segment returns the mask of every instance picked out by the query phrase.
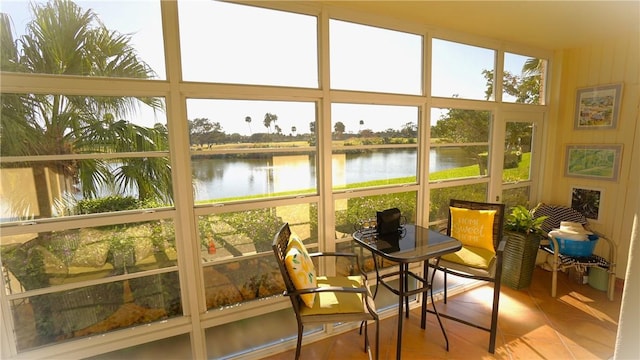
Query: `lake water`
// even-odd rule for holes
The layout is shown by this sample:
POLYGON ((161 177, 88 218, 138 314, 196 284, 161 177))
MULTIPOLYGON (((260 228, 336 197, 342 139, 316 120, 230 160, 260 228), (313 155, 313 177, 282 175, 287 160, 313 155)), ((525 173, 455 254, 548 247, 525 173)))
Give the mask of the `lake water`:
MULTIPOLYGON (((265 194, 276 192, 314 188, 316 184, 315 159, 306 155, 278 156, 268 159, 192 159, 192 166, 196 189, 196 200, 206 200, 250 195, 265 194)), ((417 155, 416 150, 396 149, 360 154, 333 155, 333 184, 338 185, 349 184, 373 180, 379 180, 415 176, 417 172, 417 155)), ((429 172, 435 172, 452 168, 475 164, 476 160, 467 156, 461 149, 432 150, 430 151, 429 172)))

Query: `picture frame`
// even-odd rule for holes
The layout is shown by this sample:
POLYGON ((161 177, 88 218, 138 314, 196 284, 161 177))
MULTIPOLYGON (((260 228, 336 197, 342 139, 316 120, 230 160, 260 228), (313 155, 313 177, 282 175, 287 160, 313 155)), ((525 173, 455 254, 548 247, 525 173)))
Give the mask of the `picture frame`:
POLYGON ((622 83, 577 89, 574 129, 578 130, 609 129, 615 129, 617 126, 620 110, 622 94, 622 83))
POLYGON ((598 188, 584 187, 586 186, 571 186, 570 207, 579 212, 586 217, 589 221, 600 222, 602 203, 603 205, 603 190, 598 188))
POLYGON ((622 144, 602 145, 594 145, 590 144, 586 145, 575 144, 566 146, 565 162, 565 177, 571 177, 597 179, 611 181, 618 181, 622 151, 622 144))

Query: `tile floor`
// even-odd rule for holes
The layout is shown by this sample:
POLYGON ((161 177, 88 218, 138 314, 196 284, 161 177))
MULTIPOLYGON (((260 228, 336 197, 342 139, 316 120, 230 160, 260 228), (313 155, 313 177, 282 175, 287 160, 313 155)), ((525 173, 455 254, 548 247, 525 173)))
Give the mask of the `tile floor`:
MULTIPOLYGON (((617 288, 614 301, 608 301, 605 292, 572 281, 567 274, 558 274, 557 298, 550 297, 551 273, 536 267, 532 284, 526 289, 516 290, 503 286, 501 294, 497 341, 495 354, 488 354, 488 333, 450 320, 443 319, 450 343, 450 352, 445 351, 445 343, 434 315, 428 314, 427 330, 421 330, 419 309, 413 309, 408 320, 404 322, 402 358, 409 359, 609 359, 613 356, 620 306, 621 290, 617 288)), ((327 339, 303 346, 300 359, 368 359, 368 355, 363 350, 363 340, 356 329, 327 339)), ((463 311, 489 324, 488 312, 483 308, 490 309, 492 287, 483 286, 449 298, 447 305, 437 300, 438 311, 463 311)), ((380 321, 380 359, 395 359, 396 347, 396 316, 380 321)), ((268 360, 294 359, 295 349, 264 358, 268 360)), ((373 345, 375 330, 371 325, 369 335, 373 345)))

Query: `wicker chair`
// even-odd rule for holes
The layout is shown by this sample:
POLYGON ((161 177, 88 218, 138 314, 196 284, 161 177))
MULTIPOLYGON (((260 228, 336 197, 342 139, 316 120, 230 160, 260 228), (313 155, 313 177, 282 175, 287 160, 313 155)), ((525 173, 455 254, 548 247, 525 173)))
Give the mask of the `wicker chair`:
POLYGON ((596 232, 589 228, 588 222, 584 215, 572 208, 560 205, 552 205, 540 203, 532 211, 535 218, 542 216, 548 216, 541 226, 542 230, 547 234, 547 241, 541 242, 541 249, 554 256, 551 264, 552 278, 551 293, 552 297, 556 297, 557 281, 557 275, 559 271, 564 271, 571 268, 582 270, 596 267, 604 270, 608 273, 607 295, 610 301, 614 299, 615 282, 616 278, 615 272, 616 268, 616 256, 617 252, 615 243, 603 235, 596 232), (593 255, 580 257, 565 255, 560 252, 560 247, 557 239, 549 234, 553 229, 558 229, 562 221, 566 221, 577 222, 583 224, 585 228, 597 235, 599 239, 608 245, 608 259, 597 255, 593 255))
POLYGON ((361 269, 357 255, 350 253, 338 253, 332 252, 310 253, 308 257, 315 258, 330 256, 335 257, 346 257, 355 261, 357 269, 361 274, 354 276, 317 276, 317 287, 297 289, 286 265, 286 258, 288 251, 291 232, 289 225, 285 223, 276 234, 274 238, 272 248, 285 284, 285 290, 284 295, 289 297, 296 317, 298 330, 295 359, 299 359, 300 355, 304 324, 320 324, 350 322, 357 321, 364 325, 364 351, 368 352, 369 348, 367 321, 374 320, 376 329, 374 358, 379 359, 379 320, 374 301, 368 286, 366 275, 361 269), (314 294, 315 298, 312 308, 308 307, 301 298, 305 294, 314 294))
MULTIPOLYGON (((450 207, 460 208, 472 210, 491 210, 495 211, 492 230, 492 242, 495 255, 487 261, 488 269, 480 268, 475 265, 468 264, 464 264, 459 261, 454 262, 446 258, 451 255, 460 259, 465 259, 464 252, 471 252, 475 253, 476 249, 470 247, 464 244, 465 242, 460 239, 463 243, 462 249, 453 254, 443 256, 439 262, 432 263, 432 267, 443 272, 444 276, 444 302, 446 305, 447 299, 447 275, 449 274, 465 278, 484 281, 492 283, 494 288, 490 327, 482 326, 478 324, 440 312, 440 316, 486 331, 490 333, 488 352, 494 354, 496 339, 500 290, 502 273, 503 255, 504 249, 506 245, 506 241, 503 237, 504 209, 504 204, 485 203, 452 199, 450 202, 450 207)), ((450 210, 448 224, 446 231, 447 235, 451 235, 452 214, 450 210)))

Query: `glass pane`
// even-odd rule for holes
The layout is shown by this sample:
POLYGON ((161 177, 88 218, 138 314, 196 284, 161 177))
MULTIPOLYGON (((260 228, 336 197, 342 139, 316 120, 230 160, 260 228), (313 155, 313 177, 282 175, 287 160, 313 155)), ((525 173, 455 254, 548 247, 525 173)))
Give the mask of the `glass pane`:
POLYGON ((431 113, 430 164, 429 182, 450 179, 472 177, 488 175, 489 148, 488 144, 490 132, 491 112, 474 110, 458 109, 446 109, 432 108, 431 113))
POLYGON ((98 153, 167 151, 169 148, 165 112, 165 102, 163 98, 141 98, 122 96, 117 97, 50 94, 46 95, 34 94, 2 94, 1 123, 3 133, 11 136, 2 136, 1 156, 68 155, 98 153))
POLYGON ((417 207, 416 202, 417 193, 415 191, 407 192, 387 194, 336 200, 334 206, 335 206, 336 236, 338 240, 345 238, 350 238, 355 229, 354 226, 359 220, 374 218, 376 217, 376 212, 391 208, 396 208, 400 209, 402 215, 406 217, 407 223, 415 223, 416 219, 416 211, 417 207))
POLYGON ((310 88, 318 88, 317 43, 317 17, 216 1, 180 1, 178 3, 179 11, 181 51, 183 79, 189 81, 305 87, 310 88))
MULTIPOLYGON (((359 261, 360 268, 364 270, 365 273, 375 271, 374 259, 371 251, 365 249, 352 240, 347 240, 336 244, 336 252, 353 253, 357 254, 359 256, 357 261, 352 259, 344 258, 337 258, 336 265, 336 274, 344 276, 355 275, 359 275, 357 264, 359 261)), ((377 265, 378 269, 390 267, 397 267, 397 263, 389 261, 380 257, 376 257, 377 265)), ((377 290, 382 292, 382 286, 377 290)), ((369 285, 375 285, 372 281, 369 285)), ((376 307, 378 300, 376 296, 376 307)))
POLYGON ((495 65, 495 51, 493 50, 434 38, 432 42, 432 86, 431 91, 433 96, 452 98, 458 98, 478 100, 493 100, 493 80, 495 65))
POLYGON ((544 99, 544 83, 546 80, 546 60, 530 57, 509 53, 505 53, 504 58, 503 102, 534 104, 542 104, 544 99))
POLYGON ((415 183, 417 171, 417 151, 418 111, 417 107, 399 106, 369 105, 347 104, 332 104, 333 154, 333 183, 334 189, 354 188, 395 184, 415 183))
POLYGON ((189 333, 164 338, 160 340, 148 342, 143 344, 116 350, 88 358, 85 360, 103 360, 126 359, 142 359, 147 358, 153 354, 162 354, 156 357, 167 359, 191 359, 195 357, 192 355, 191 338, 189 333))
POLYGON ((0 237, 2 264, 8 280, 6 290, 8 294, 21 293, 25 291, 109 277, 126 273, 132 273, 175 266, 177 259, 173 221, 159 221, 48 232, 0 237))
POLYGON ((236 157, 225 155, 214 155, 203 158, 194 157, 192 161, 195 183, 196 203, 223 202, 279 196, 286 196, 316 193, 315 164, 315 156, 306 154, 294 155, 260 154, 253 157, 236 157))
POLYGON ((168 157, 139 157, 135 158, 70 160, 14 163, 10 164, 18 167, 0 167, 0 179, 2 183, 0 190, 0 223, 59 217, 172 206, 172 193, 171 170, 168 157))
MULTIPOLYGON (((163 98, 105 97, 26 94, 2 94, 1 132, 8 135, 2 137, 0 177, 3 185, 0 189, 0 222, 34 218, 43 218, 100 211, 82 211, 76 207, 81 200, 110 201, 97 199, 111 195, 135 197, 139 202, 138 207, 153 207, 164 206, 172 202, 171 169, 167 152, 169 148, 163 98), (117 153, 137 153, 145 153, 141 157, 109 158, 117 153), (41 156, 48 156, 41 161, 24 161, 21 157, 37 158, 41 156)), ((127 210, 117 204, 113 203, 114 207, 106 211, 127 210)))
MULTIPOLYGON (((374 271, 375 269, 371 252, 364 250, 351 240, 351 236, 355 229, 355 225, 361 220, 371 219, 375 219, 376 212, 391 208, 396 208, 400 209, 402 215, 406 217, 406 223, 415 223, 416 219, 417 201, 417 191, 406 192, 362 197, 356 197, 348 199, 340 199, 335 201, 336 235, 336 251, 354 252, 360 255, 360 265, 367 272, 374 271)), ((345 274, 356 265, 343 260, 336 265, 337 271, 345 274)), ((382 268, 398 265, 378 258, 378 267, 382 268)))
POLYGON ((505 205, 506 209, 506 213, 510 213, 510 210, 517 205, 522 205, 529 209, 533 207, 529 205, 530 193, 530 186, 521 186, 513 188, 503 189, 502 194, 502 201, 505 205))
MULTIPOLYGON (((262 349, 275 344, 280 344, 296 337, 297 325, 296 320, 288 299, 285 299, 284 306, 281 310, 266 311, 238 321, 230 321, 203 329, 205 334, 206 354, 208 359, 249 359, 256 356, 256 350, 262 349)), ((324 324, 308 324, 304 328, 305 337, 313 334, 317 334, 324 331, 324 324)), ((186 356, 177 356, 176 360, 186 358, 186 356)))
POLYGON ((529 180, 530 176, 532 148, 534 123, 524 122, 507 122, 506 126, 505 141, 505 149, 502 181, 508 183, 529 180))
POLYGON ((205 297, 207 309, 217 309, 236 304, 261 298, 282 294, 284 290, 284 284, 273 254, 266 253, 262 256, 246 259, 240 259, 232 264, 224 264, 208 266, 203 269, 205 288, 205 297))
POLYGON ((187 99, 187 113, 189 124, 192 150, 198 151, 213 150, 245 150, 249 149, 281 147, 292 148, 315 145, 316 104, 312 102, 257 101, 243 100, 221 100, 187 99))
POLYGON ((214 309, 260 298, 281 294, 284 289, 282 281, 271 247, 274 235, 285 221, 289 223, 292 231, 298 234, 310 251, 317 249, 317 205, 307 203, 243 211, 212 215, 200 216, 198 223, 202 260, 204 264, 205 294, 208 309, 214 309), (237 261, 228 261, 235 256, 237 261))
POLYGON ((279 196, 287 196, 316 193, 315 104, 307 102, 248 101, 187 99, 187 109, 191 134, 192 164, 195 197, 198 203, 228 201, 279 196))
POLYGON ((362 152, 350 152, 347 150, 342 151, 336 150, 332 159, 333 169, 333 188, 336 190, 351 188, 358 188, 375 186, 404 184, 416 182, 417 164, 417 151, 412 149, 384 149, 382 150, 370 150, 362 152))
POLYGON ((7 1, 2 3, 2 12, 8 14, 15 39, 2 37, 3 40, 14 40, 2 45, 2 49, 12 49, 12 54, 25 53, 24 57, 10 56, 9 61, 2 61, 2 70, 19 72, 104 77, 118 77, 144 79, 166 79, 160 5, 160 1, 79 1, 53 2, 34 1, 35 12, 31 10, 31 2, 21 1, 7 1), (83 16, 87 11, 90 16, 83 16))
POLYGON ((331 89, 337 89, 422 95, 422 36, 370 26, 340 21, 331 19, 330 24, 330 37, 331 89))
POLYGON ((18 351, 23 351, 40 346, 78 338, 92 336, 129 327, 163 320, 182 315, 179 280, 177 272, 170 272, 112 283, 108 283, 24 298, 11 301, 11 306, 18 351))
POLYGON ((198 221, 199 235, 201 250, 202 262, 215 262, 234 257, 238 257, 260 253, 271 253, 273 237, 284 222, 288 222, 292 230, 309 246, 314 246, 317 241, 317 204, 302 203, 298 204, 259 209, 200 216, 198 221))
POLYGON ((429 223, 445 220, 445 223, 448 217, 450 199, 457 199, 483 202, 487 200, 488 185, 484 183, 475 184, 433 189, 430 192, 429 223))

